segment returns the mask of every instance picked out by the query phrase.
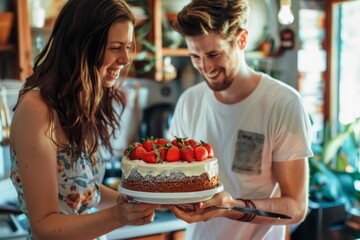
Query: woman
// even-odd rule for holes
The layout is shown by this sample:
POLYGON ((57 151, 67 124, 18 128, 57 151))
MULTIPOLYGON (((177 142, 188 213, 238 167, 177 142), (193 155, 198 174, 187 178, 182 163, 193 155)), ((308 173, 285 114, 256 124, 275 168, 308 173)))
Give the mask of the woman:
POLYGON ((140 225, 152 222, 157 205, 134 203, 127 197, 100 184, 104 174, 103 162, 96 153, 100 144, 112 153, 110 138, 118 125, 121 114, 116 113, 112 107, 112 102, 124 106, 124 99, 116 83, 121 71, 130 64, 129 52, 133 47, 134 18, 127 4, 122 0, 68 0, 59 15, 48 43, 35 61, 34 72, 27 80, 20 94, 14 113, 11 129, 12 180, 16 188, 21 208, 29 218, 30 228, 28 238, 43 239, 89 239, 96 238, 114 229, 127 225, 140 225), (90 214, 89 210, 94 207, 100 210, 90 214))

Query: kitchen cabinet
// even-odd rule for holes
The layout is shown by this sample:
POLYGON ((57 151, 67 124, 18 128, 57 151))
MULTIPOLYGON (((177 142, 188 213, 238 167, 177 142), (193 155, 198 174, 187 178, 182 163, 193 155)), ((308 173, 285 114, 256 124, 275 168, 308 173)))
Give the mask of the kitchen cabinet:
POLYGON ((166 57, 180 57, 187 56, 188 52, 186 48, 172 48, 164 46, 163 39, 163 25, 164 21, 168 21, 168 19, 164 19, 165 15, 163 11, 162 0, 147 0, 146 5, 150 20, 151 28, 147 37, 147 40, 149 40, 156 50, 152 53, 155 61, 154 66, 152 70, 152 78, 157 81, 163 81, 166 77, 164 73, 164 61, 166 57))
MULTIPOLYGON (((24 81, 27 76, 31 74, 33 60, 45 44, 51 31, 51 27, 39 28, 30 27, 30 14, 28 4, 29 0, 16 0, 12 2, 14 6, 13 8, 16 15, 16 24, 14 25, 16 29, 13 40, 10 44, 0 45, 0 57, 8 52, 12 53, 11 57, 15 63, 12 67, 13 73, 9 78, 17 79, 24 81)), ((135 76, 138 77, 148 77, 157 81, 163 81, 166 77, 164 73, 164 65, 170 58, 183 57, 189 56, 186 48, 182 46, 177 48, 165 46, 163 38, 164 33, 163 28, 164 21, 168 22, 169 18, 164 19, 165 15, 163 5, 163 0, 145 0, 148 16, 151 28, 146 38, 153 46, 155 50, 150 53, 155 65, 150 69, 150 73, 143 76, 135 76)), ((267 57, 260 51, 252 49, 247 53, 248 59, 251 63, 259 61, 267 66, 272 66, 273 57, 267 57)), ((130 5, 139 3, 143 6, 145 1, 132 0, 128 1, 130 5)), ((141 71, 143 66, 137 64, 136 56, 135 54, 134 63, 135 67, 141 71)), ((174 20, 176 14, 173 14, 169 21, 174 20)), ((8 69, 10 66, 4 66, 8 69)))
POLYGON ((27 0, 15 0, 10 2, 10 9, 14 14, 12 29, 10 37, 8 42, 4 44, 0 44, 0 78, 2 79, 6 78, 17 79, 23 82, 27 76, 32 72, 31 61, 31 43, 29 17, 29 13, 27 5, 27 0))
MULTIPOLYGON (((27 76, 31 74, 32 70, 32 63, 34 58, 41 50, 48 38, 48 36, 51 31, 48 27, 42 28, 38 28, 30 27, 29 15, 28 0, 17 0, 12 2, 16 20, 14 25, 15 31, 14 37, 10 43, 0 45, 0 55, 1 63, 5 61, 9 53, 11 54, 10 58, 16 63, 11 66, 4 66, 4 70, 11 68, 13 73, 9 76, 0 76, 2 78, 10 78, 17 79, 24 81, 27 76)), ((162 15, 163 17, 161 0, 147 0, 147 4, 151 25, 152 27, 147 37, 149 41, 153 44, 156 49, 153 54, 155 60, 154 69, 152 70, 153 78, 158 81, 163 80, 163 61, 165 56, 187 56, 187 49, 183 48, 179 49, 163 48, 162 37, 162 15)))

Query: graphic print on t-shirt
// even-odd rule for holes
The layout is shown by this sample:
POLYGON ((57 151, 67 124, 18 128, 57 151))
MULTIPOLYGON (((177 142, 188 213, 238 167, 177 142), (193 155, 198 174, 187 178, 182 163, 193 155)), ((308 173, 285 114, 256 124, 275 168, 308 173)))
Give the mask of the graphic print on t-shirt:
POLYGON ((240 130, 238 132, 236 144, 235 149, 235 153, 232 166, 232 170, 236 172, 243 173, 260 175, 261 171, 262 153, 264 141, 264 135, 252 132, 240 130))

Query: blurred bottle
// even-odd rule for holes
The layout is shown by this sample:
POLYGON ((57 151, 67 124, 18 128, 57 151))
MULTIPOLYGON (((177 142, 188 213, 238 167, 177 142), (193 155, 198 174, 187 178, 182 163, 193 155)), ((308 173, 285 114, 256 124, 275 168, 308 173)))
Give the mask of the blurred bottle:
POLYGON ((46 16, 45 10, 41 5, 39 0, 32 0, 30 3, 30 8, 31 26, 34 27, 39 28, 43 28, 45 24, 45 14, 46 16))

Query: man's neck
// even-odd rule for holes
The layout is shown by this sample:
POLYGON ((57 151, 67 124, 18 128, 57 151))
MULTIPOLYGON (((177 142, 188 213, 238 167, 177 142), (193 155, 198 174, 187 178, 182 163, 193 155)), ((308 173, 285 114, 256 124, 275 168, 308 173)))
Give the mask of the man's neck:
POLYGON ((252 71, 247 72, 247 73, 240 76, 237 76, 232 84, 227 90, 216 92, 214 92, 216 99, 222 103, 227 104, 234 104, 240 102, 245 99, 255 90, 259 83, 261 78, 261 76, 259 73, 252 71))

